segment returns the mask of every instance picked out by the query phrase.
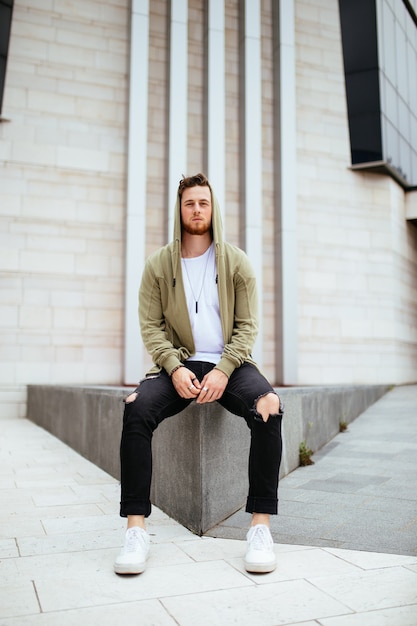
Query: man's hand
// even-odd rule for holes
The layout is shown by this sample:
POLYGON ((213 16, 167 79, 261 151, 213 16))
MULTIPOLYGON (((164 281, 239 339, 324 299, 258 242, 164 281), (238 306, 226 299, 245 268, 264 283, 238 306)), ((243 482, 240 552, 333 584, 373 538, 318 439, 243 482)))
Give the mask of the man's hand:
POLYGON ((171 377, 174 387, 177 392, 181 397, 189 399, 191 398, 195 398, 199 395, 201 388, 200 383, 193 372, 184 366, 179 368, 175 370, 171 377))
POLYGON ((223 394, 229 380, 226 374, 217 369, 212 369, 209 373, 205 375, 199 387, 199 393, 196 402, 201 404, 215 401, 222 397, 223 394))

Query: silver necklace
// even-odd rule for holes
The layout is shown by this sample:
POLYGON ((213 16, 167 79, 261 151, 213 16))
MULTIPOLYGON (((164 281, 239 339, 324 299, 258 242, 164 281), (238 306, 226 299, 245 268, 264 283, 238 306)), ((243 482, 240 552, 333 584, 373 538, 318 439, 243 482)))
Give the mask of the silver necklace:
POLYGON ((195 311, 198 315, 198 305, 202 292, 209 261, 211 257, 213 248, 210 244, 210 248, 208 253, 204 270, 202 276, 201 284, 199 292, 198 297, 196 298, 190 278, 188 273, 186 259, 184 259, 184 266, 192 295, 195 302, 195 311))

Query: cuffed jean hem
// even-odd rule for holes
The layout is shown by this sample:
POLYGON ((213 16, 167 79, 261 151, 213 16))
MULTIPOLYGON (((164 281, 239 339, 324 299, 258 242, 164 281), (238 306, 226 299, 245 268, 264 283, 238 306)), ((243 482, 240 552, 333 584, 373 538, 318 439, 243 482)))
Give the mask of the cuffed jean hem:
POLYGON ((278 500, 276 499, 263 498, 248 496, 247 501, 246 508, 246 512, 251 513, 259 513, 264 514, 277 515, 278 511, 278 500))
POLYGON ((151 504, 149 501, 141 500, 123 503, 121 501, 120 510, 120 516, 125 518, 131 515, 144 515, 145 517, 149 517, 151 513, 151 504))

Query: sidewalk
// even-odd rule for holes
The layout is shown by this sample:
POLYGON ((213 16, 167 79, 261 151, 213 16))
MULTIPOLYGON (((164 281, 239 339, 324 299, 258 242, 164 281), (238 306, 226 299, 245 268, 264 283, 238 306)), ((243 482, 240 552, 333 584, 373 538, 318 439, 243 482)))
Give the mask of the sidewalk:
MULTIPOLYGON (((274 539, 278 543, 328 547, 417 556, 417 385, 396 388, 371 406, 342 433, 337 436, 312 457, 314 465, 299 468, 281 481, 279 492, 279 516, 273 518, 271 523, 274 539)), ((211 531, 210 536, 244 539, 247 514, 239 512, 211 531)))
POLYGON ((222 536, 198 538, 155 508, 148 525, 153 544, 146 572, 138 577, 118 577, 111 569, 123 539, 125 522, 118 517, 119 486, 115 480, 28 420, 0 420, 0 626, 48 625, 115 626, 122 622, 148 626, 298 625, 311 626, 417 626, 417 386, 395 388, 361 415, 351 426, 314 457, 315 465, 298 469, 280 482, 280 514, 273 526, 278 562, 276 571, 267 575, 250 575, 243 570, 244 536, 249 517, 241 511, 213 531, 222 536))

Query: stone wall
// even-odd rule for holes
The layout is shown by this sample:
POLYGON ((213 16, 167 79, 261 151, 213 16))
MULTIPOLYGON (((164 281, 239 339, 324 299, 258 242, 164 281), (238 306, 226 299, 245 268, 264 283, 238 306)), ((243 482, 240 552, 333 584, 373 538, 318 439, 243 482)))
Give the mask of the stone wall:
POLYGON ((129 55, 129 3, 86 0, 75 4, 52 1, 34 3, 23 0, 15 0, 2 116, 10 120, 0 124, 0 245, 2 350, 0 372, 1 416, 25 415, 26 383, 104 383, 121 382, 122 374, 125 180, 129 55))
MULTIPOLYGON (((153 503, 179 522, 197 533, 203 533, 242 507, 246 500, 248 486, 247 467, 250 438, 248 429, 244 420, 227 412, 216 403, 199 406, 193 402, 185 411, 164 421, 155 432, 153 440, 153 477, 151 497, 153 503)), ((113 476, 119 478, 119 444, 122 425, 123 400, 132 390, 127 388, 95 387, 37 386, 28 387, 28 418, 56 436, 113 476)), ((277 389, 286 406, 283 422, 283 453, 280 476, 284 476, 299 466, 300 443, 304 442, 307 448, 317 451, 339 432, 341 422, 348 424, 388 390, 385 386, 340 387, 277 389)))
POLYGON ((298 0, 295 4, 296 15, 297 67, 297 170, 298 276, 299 328, 298 339, 299 381, 306 384, 361 383, 394 383, 415 381, 417 368, 417 228, 406 220, 406 195, 400 186, 387 176, 350 171, 350 149, 339 16, 337 2, 298 0))

